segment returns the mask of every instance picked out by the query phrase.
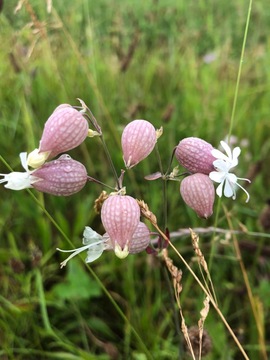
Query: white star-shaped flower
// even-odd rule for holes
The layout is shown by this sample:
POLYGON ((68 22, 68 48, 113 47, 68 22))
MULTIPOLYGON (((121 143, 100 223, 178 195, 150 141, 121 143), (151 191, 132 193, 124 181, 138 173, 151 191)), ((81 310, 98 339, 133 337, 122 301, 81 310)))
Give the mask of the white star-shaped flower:
POLYGON ((242 180, 250 182, 250 179, 240 178, 230 172, 231 169, 238 165, 238 158, 242 150, 238 147, 234 148, 232 152, 227 142, 221 141, 221 145, 225 151, 226 155, 220 151, 216 149, 212 150, 212 155, 218 159, 213 162, 213 166, 215 167, 216 171, 210 172, 209 176, 212 181, 219 183, 219 185, 216 190, 217 196, 221 197, 223 192, 225 197, 232 197, 234 200, 236 197, 236 191, 237 187, 241 188, 245 192, 247 196, 246 202, 248 202, 250 197, 248 193, 238 182, 238 180, 242 180))
POLYGON ((72 254, 65 260, 60 264, 61 268, 65 266, 66 266, 67 262, 75 256, 84 251, 87 250, 87 256, 85 260, 86 264, 92 262, 97 259, 101 256, 104 250, 108 250, 112 249, 112 246, 109 238, 102 237, 101 235, 96 232, 90 227, 86 226, 83 235, 83 245, 82 247, 71 250, 62 250, 58 248, 57 249, 58 251, 65 252, 71 252, 72 254))
POLYGON ((31 174, 35 171, 29 171, 27 163, 27 153, 23 151, 20 155, 21 164, 26 171, 24 172, 12 172, 9 174, 0 174, 0 176, 3 176, 4 178, 0 180, 0 183, 8 182, 3 186, 5 187, 12 190, 20 190, 33 187, 32 184, 38 181, 40 181, 40 179, 31 174))

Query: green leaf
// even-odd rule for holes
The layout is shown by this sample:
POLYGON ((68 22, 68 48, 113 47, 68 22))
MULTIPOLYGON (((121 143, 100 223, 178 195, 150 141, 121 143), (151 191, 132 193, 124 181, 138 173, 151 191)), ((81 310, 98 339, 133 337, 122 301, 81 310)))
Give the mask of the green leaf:
POLYGON ((55 296, 63 300, 71 299, 74 300, 83 299, 87 299, 100 296, 101 290, 98 284, 91 278, 87 272, 85 272, 79 262, 74 259, 74 260, 69 263, 67 267, 68 271, 67 270, 67 275, 65 281, 57 285, 53 288, 53 292, 55 296))

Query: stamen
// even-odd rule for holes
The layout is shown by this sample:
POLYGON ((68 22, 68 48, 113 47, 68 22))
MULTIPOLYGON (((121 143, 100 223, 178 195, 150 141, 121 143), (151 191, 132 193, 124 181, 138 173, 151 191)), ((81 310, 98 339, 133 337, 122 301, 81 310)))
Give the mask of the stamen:
POLYGON ((246 178, 239 178, 239 177, 236 179, 246 181, 250 183, 251 183, 251 180, 250 180, 246 178))
POLYGON ((228 180, 233 193, 232 199, 235 200, 236 199, 236 195, 235 186, 234 187, 235 184, 228 180))
POLYGON ((62 262, 60 264, 60 268, 62 268, 66 265, 68 261, 80 253, 88 249, 93 246, 101 244, 104 241, 103 240, 90 244, 86 245, 76 249, 70 250, 63 250, 59 248, 57 248, 55 249, 61 252, 72 252, 72 254, 66 259, 62 262))
MULTIPOLYGON (((249 201, 250 197, 250 196, 246 189, 239 184, 237 182, 236 185, 242 189, 246 194, 247 196, 246 203, 249 201)), ((238 178, 238 179, 243 180, 243 179, 238 178)), ((244 179, 247 180, 250 182, 248 179, 244 179)))

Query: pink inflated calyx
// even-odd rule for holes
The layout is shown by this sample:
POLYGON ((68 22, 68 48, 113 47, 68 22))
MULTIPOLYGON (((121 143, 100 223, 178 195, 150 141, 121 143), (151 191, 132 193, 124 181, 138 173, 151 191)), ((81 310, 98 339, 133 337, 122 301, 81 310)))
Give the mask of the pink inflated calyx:
POLYGON ((215 159, 211 152, 214 149, 211 144, 207 142, 202 139, 195 137, 188 137, 180 141, 175 150, 175 156, 179 163, 185 168, 192 173, 200 173, 204 174, 209 175, 210 172, 214 170, 213 163, 215 159))
MULTIPOLYGON (((150 242, 150 231, 146 225, 142 222, 139 222, 135 231, 130 241, 129 246, 129 253, 132 254, 136 254, 146 249, 150 242)), ((108 233, 103 234, 103 239, 107 240, 108 244, 109 242, 109 237, 108 233)))
POLYGON ((146 225, 142 222, 139 222, 139 223, 134 233, 130 243, 130 247, 129 250, 130 254, 135 254, 140 252, 146 249, 150 242, 150 231, 146 225))
POLYGON ((60 156, 57 160, 45 163, 44 165, 37 169, 31 172, 31 176, 39 180, 33 183, 32 185, 36 190, 58 196, 68 196, 76 193, 82 189, 85 185, 87 181, 87 175, 86 168, 80 162, 73 160, 69 155, 65 154, 60 156))
POLYGON ((130 250, 130 243, 132 238, 139 223, 140 217, 140 208, 135 199, 127 195, 110 195, 104 202, 101 209, 101 219, 104 227, 109 237, 110 237, 115 254, 120 258, 125 258, 129 254, 130 250))
POLYGON ((186 204, 196 212, 198 216, 203 218, 207 218, 211 216, 213 212, 213 205, 215 197, 215 189, 213 183, 207 175, 199 173, 187 176, 183 179, 180 185, 180 192, 183 199, 186 204))
POLYGON ((149 122, 145 120, 135 120, 131 122, 124 128, 121 139, 122 148, 124 161, 127 168, 131 168, 147 157, 152 151, 155 145, 157 140, 156 131, 153 125, 149 122))
POLYGON ((42 136, 40 142, 39 153, 50 152, 49 158, 52 158, 59 154, 70 150, 80 145, 84 141, 87 136, 89 127, 87 121, 81 112, 75 109, 71 106, 67 104, 59 105, 48 119, 45 124, 42 136))

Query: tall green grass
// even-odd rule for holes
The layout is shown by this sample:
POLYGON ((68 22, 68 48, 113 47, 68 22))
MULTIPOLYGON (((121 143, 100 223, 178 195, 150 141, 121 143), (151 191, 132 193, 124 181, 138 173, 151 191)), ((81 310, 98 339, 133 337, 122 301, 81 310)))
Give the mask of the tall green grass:
MULTIPOLYGON (((20 11, 14 14, 16 1, 6 1, 0 17, 1 32, 0 71, 1 76, 0 141, 0 156, 15 170, 20 172, 19 153, 38 146, 44 122, 60 102, 78 105, 77 98, 84 100, 100 123, 117 171, 124 167, 120 147, 120 135, 125 124, 136 118, 143 118, 152 122, 156 128, 163 126, 164 134, 159 140, 159 148, 163 165, 166 170, 173 147, 185 136, 199 136, 216 146, 229 132, 233 103, 249 3, 245 1, 131 1, 79 0, 72 2, 53 2, 52 13, 47 13, 45 1, 27 0, 20 11), (212 56, 212 61, 207 62, 206 54, 212 56)), ((78 194, 68 198, 56 198, 34 192, 36 200, 26 191, 14 192, 0 187, 0 305, 0 357, 4 359, 182 359, 186 357, 180 327, 179 312, 176 306, 170 277, 160 258, 142 253, 120 261, 110 252, 105 253, 88 268, 80 259, 70 262, 66 269, 58 269, 63 256, 55 251, 56 247, 69 248, 71 240, 74 247, 80 246, 84 226, 89 225, 102 233, 100 219, 93 209, 93 204, 102 189, 99 185, 90 183, 78 194), (66 238, 45 214, 44 207, 64 233, 66 238)), ((219 232, 201 234, 201 248, 207 260, 212 256, 211 275, 220 309, 242 344, 250 359, 265 359, 264 344, 269 352, 269 262, 268 233, 258 221, 269 195, 268 189, 270 185, 268 170, 270 141, 269 79, 269 13, 267 0, 253 3, 232 131, 239 141, 248 140, 248 147, 243 147, 237 172, 240 176, 253 178, 249 189, 251 200, 247 205, 244 196, 239 191, 236 201, 222 199, 217 224, 219 228, 239 230, 246 226, 247 231, 237 235, 237 239, 219 232), (247 292, 235 246, 238 242, 253 295, 252 302, 247 292), (257 328, 254 317, 254 307, 257 314, 257 328), (262 332, 259 336, 258 325, 262 332)), ((142 177, 159 170, 154 151, 148 158, 124 175, 128 193, 147 202, 163 227, 163 207, 162 186, 160 182, 146 182, 142 177)), ((180 196, 178 183, 168 183, 168 226, 171 232, 184 228, 206 228, 214 225, 214 214, 209 220, 201 220, 185 206, 180 196)), ((197 325, 205 296, 174 251, 168 251, 175 265, 183 270, 181 303, 187 326, 197 325)), ((234 359, 243 358, 238 348, 215 310, 211 309, 204 325, 212 340, 213 348, 207 359, 234 359)), ((98 138, 92 138, 71 152, 71 156, 85 164, 90 175, 114 186, 114 180, 98 138)), ((200 275, 189 236, 180 236, 172 242, 199 277, 200 275)), ((0 173, 9 173, 9 169, 1 162, 0 173)))

